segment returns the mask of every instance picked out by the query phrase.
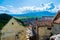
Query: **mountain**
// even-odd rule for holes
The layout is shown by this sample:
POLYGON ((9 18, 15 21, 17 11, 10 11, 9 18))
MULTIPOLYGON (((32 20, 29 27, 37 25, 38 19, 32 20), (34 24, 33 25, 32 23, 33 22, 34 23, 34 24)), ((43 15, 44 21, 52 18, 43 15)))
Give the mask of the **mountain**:
POLYGON ((27 12, 23 14, 9 14, 16 17, 30 17, 28 16, 32 17, 36 17, 47 16, 55 16, 56 14, 56 13, 45 11, 31 11, 33 12, 29 11, 31 12, 27 12))

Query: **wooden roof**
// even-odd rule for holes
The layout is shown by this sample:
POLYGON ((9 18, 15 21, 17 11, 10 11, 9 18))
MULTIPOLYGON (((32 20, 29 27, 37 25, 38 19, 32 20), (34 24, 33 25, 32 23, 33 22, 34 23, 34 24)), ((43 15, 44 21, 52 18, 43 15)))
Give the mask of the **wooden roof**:
POLYGON ((58 11, 54 19, 53 18, 53 23, 60 23, 60 11, 58 11))
POLYGON ((54 23, 58 23, 59 25, 60 21, 60 18, 58 18, 58 19, 54 21, 54 23))

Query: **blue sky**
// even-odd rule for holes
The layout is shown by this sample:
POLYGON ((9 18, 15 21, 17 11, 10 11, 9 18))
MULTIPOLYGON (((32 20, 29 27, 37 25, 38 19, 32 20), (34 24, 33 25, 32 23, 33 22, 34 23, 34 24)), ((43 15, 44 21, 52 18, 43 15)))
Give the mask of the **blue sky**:
POLYGON ((59 10, 60 10, 60 0, 0 0, 0 13, 4 13, 4 12, 8 13, 12 13, 19 14, 20 13, 21 14, 26 11, 28 10, 32 10, 33 11, 34 10, 39 11, 43 11, 56 12, 59 10))

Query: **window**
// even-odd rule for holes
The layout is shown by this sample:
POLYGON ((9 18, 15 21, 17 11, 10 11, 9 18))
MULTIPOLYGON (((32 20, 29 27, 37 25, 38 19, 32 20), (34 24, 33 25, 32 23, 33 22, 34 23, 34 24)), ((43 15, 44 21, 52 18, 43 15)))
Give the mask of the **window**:
POLYGON ((13 21, 12 24, 13 25, 14 25, 13 21))
POLYGON ((16 38, 17 39, 19 39, 19 35, 17 33, 16 38))
POLYGON ((51 30, 53 28, 48 28, 46 29, 51 30))

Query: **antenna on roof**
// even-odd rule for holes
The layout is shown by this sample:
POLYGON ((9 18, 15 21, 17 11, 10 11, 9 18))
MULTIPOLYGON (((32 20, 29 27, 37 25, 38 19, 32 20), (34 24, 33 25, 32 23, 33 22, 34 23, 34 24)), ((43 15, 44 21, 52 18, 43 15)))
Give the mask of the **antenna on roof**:
POLYGON ((38 20, 38 17, 36 17, 36 20, 38 20))

